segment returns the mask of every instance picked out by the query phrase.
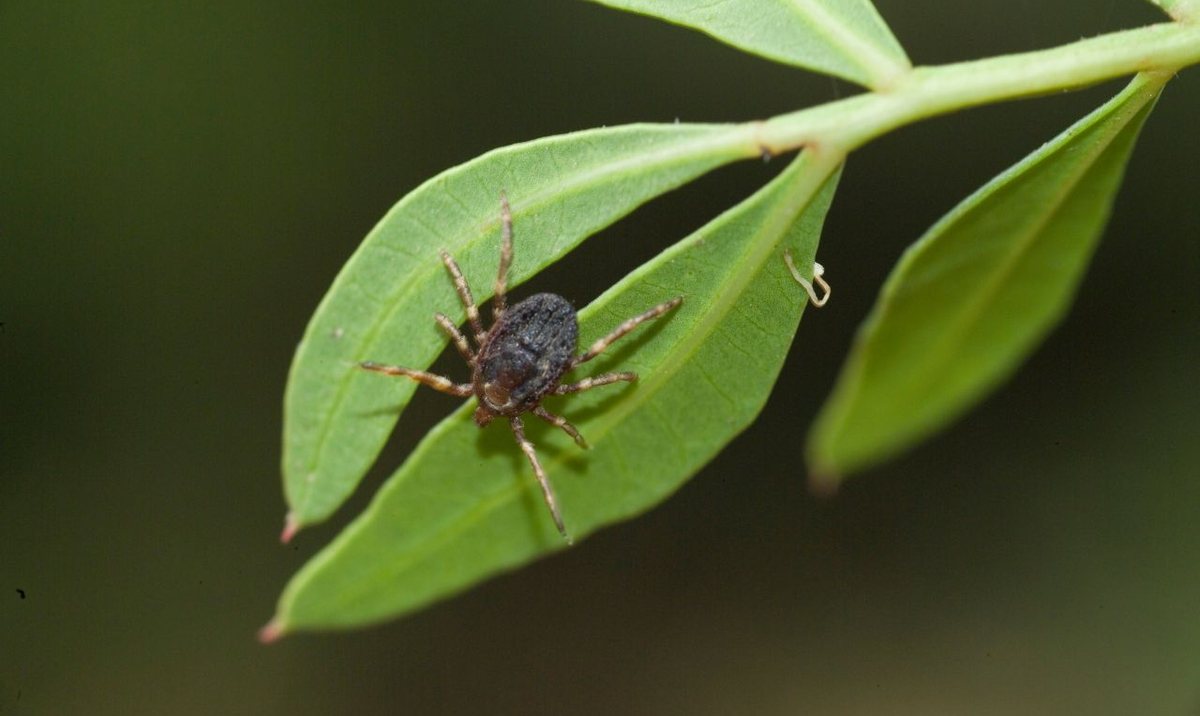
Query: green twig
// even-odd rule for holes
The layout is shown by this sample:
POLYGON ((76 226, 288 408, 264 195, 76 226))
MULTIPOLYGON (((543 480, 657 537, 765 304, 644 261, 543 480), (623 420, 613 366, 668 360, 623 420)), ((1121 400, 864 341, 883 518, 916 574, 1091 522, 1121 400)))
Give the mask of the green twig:
POLYGON ((757 136, 761 148, 773 154, 804 147, 842 155, 898 127, 933 116, 988 103, 1083 87, 1106 80, 1140 72, 1172 74, 1182 67, 1200 62, 1200 23, 1173 22, 1107 34, 1049 49, 938 66, 918 67, 899 78, 884 91, 873 92, 775 117, 759 125, 757 136))

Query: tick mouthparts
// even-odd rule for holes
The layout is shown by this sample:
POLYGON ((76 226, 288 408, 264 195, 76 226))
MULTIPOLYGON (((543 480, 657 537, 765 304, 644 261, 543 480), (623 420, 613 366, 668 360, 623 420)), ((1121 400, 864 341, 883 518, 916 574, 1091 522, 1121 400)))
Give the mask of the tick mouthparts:
POLYGON ((495 414, 485 408, 482 406, 477 407, 474 413, 473 418, 478 427, 482 428, 485 427, 492 422, 495 417, 495 414))

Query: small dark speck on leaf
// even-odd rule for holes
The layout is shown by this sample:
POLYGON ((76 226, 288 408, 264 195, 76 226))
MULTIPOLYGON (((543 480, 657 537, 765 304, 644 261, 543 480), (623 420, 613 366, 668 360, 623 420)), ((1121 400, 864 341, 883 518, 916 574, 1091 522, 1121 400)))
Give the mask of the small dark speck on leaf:
POLYGON ((25 590, 18 588, 17 587, 16 591, 19 595, 20 599, 22 599, 22 600, 26 598, 26 594, 25 590))

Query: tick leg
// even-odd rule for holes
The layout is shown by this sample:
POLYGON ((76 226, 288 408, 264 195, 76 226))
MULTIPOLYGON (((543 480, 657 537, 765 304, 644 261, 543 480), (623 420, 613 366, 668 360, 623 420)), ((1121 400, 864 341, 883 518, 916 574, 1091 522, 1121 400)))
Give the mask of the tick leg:
POLYGON ((683 297, 678 297, 661 304, 641 314, 622 323, 607 335, 593 343, 587 352, 575 358, 572 363, 572 367, 587 362, 603 352, 609 345, 618 340, 642 323, 657 318, 678 305, 683 301, 683 297))
POLYGON ((632 372, 622 372, 620 373, 609 373, 587 378, 572 384, 559 385, 551 393, 555 395, 560 395, 580 392, 588 389, 621 381, 631 382, 637 380, 637 374, 632 372))
POLYGON ((576 428, 563 417, 549 412, 539 405, 533 408, 532 412, 539 417, 551 424, 560 428, 575 440, 575 442, 582 448, 587 449, 588 445, 586 441, 576 428))
POLYGON ((573 540, 568 534, 564 526, 553 490, 536 455, 533 444, 525 437, 522 419, 518 416, 512 416, 509 421, 516 440, 532 466, 543 493, 544 499, 558 530, 568 544, 573 544, 573 540))
POLYGON ((480 318, 479 312, 468 284, 454 259, 444 250, 439 250, 443 262, 453 278, 456 289, 465 307, 467 316, 475 335, 476 342, 481 345, 485 335, 480 318))
POLYGON ((512 218, 506 194, 502 189, 501 194, 501 253, 499 267, 494 289, 494 295, 493 312, 495 321, 499 321, 506 308, 507 273, 512 259, 512 218))
POLYGON ((475 363, 475 356, 471 350, 466 338, 449 318, 440 312, 434 314, 435 319, 443 329, 450 337, 457 349, 469 365, 474 369, 475 363))
POLYGON ((358 365, 364 369, 393 376, 404 376, 442 392, 462 397, 467 397, 473 395, 473 386, 469 384, 456 384, 444 377, 426 372, 402 367, 382 365, 371 362, 363 362, 358 365))

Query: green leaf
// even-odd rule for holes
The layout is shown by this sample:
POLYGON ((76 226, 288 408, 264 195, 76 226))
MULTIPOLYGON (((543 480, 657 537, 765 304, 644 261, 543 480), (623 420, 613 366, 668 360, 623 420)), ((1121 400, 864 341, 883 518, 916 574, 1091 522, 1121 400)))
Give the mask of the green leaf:
POLYGON ((507 188, 521 242, 510 277, 514 286, 567 253, 580 242, 644 202, 722 164, 761 154, 750 125, 631 125, 552 137, 496 150, 431 179, 404 198, 375 227, 342 270, 315 313, 296 352, 286 390, 282 469, 289 511, 285 540, 298 527, 324 520, 346 499, 375 459, 415 389, 411 382, 365 380, 353 366, 368 359, 421 368, 428 366, 448 342, 431 317, 439 310, 461 322, 465 316, 437 251, 444 248, 456 257, 481 302, 490 296, 495 272, 500 191, 507 188))
POLYGON ((656 17, 701 31, 723 42, 769 59, 837 76, 873 88, 884 88, 911 67, 903 50, 869 0, 689 0, 592 0, 607 6, 656 17))
POLYGON ((884 286, 876 306, 864 324, 832 394, 820 414, 809 439, 809 461, 816 484, 834 482, 843 474, 866 467, 914 444, 961 415, 1013 372, 1065 313, 1102 232, 1136 138, 1166 77, 1137 77, 1122 93, 982 188, 949 213, 907 251, 884 286))
MULTIPOLYGON (((765 402, 789 348, 807 297, 787 271, 781 252, 788 247, 802 266, 812 266, 823 218, 833 194, 838 164, 830 158, 814 159, 805 153, 777 178, 747 200, 630 274, 580 313, 581 345, 587 345, 623 320, 674 296, 687 295, 681 307, 630 335, 591 364, 581 375, 617 370, 637 370, 638 382, 549 399, 547 407, 573 421, 594 447, 583 451, 557 430, 535 419, 526 427, 558 495, 567 527, 577 539, 604 525, 641 513, 667 497, 752 421, 765 402)), ((394 617, 462 589, 488 576, 564 548, 530 470, 507 425, 500 421, 481 431, 471 422, 473 399, 433 429, 378 493, 369 508, 297 574, 286 588, 267 636, 300 629, 348 627, 394 617)), ((355 381, 374 386, 388 382, 383 376, 355 373, 355 381)), ((524 250, 522 223, 514 224, 516 256, 524 250)), ((489 247, 495 268, 496 242, 489 247)))

